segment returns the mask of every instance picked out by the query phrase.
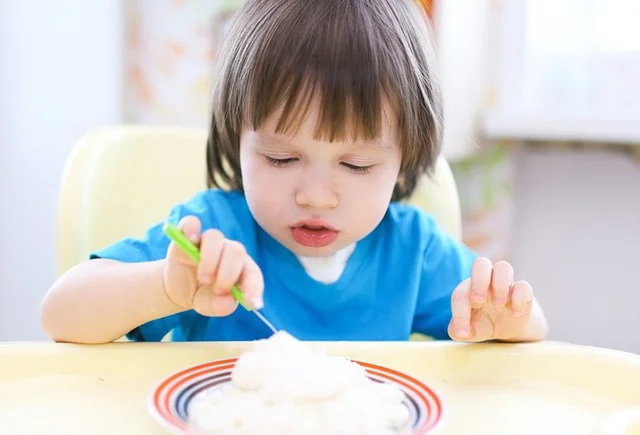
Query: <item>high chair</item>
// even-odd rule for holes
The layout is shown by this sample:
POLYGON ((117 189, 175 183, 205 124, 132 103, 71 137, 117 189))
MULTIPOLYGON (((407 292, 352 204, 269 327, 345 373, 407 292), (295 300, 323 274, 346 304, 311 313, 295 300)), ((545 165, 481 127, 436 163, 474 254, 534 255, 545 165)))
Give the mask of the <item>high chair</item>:
MULTIPOLYGON (((57 235, 58 274, 62 274, 72 266, 87 259, 91 252, 109 245, 122 238, 142 236, 149 226, 164 219, 175 204, 188 200, 198 191, 206 188, 206 164, 205 155, 207 132, 203 129, 156 126, 129 125, 109 127, 88 132, 75 146, 69 156, 63 174, 59 200, 57 235)), ((439 157, 433 179, 424 178, 410 201, 432 214, 443 228, 459 240, 461 234, 461 220, 458 193, 452 173, 444 157, 439 157)))

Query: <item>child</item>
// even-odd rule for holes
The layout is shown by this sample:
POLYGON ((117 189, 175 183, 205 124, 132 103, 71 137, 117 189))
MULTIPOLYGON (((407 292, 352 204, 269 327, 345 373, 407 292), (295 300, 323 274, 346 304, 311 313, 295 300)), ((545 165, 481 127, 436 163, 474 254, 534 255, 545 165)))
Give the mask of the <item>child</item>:
POLYGON ((252 313, 238 307, 229 290, 236 282, 248 298, 276 326, 303 340, 406 340, 415 331, 438 339, 527 341, 543 339, 547 331, 545 319, 527 282, 515 282, 511 265, 476 257, 471 251, 442 231, 431 216, 399 201, 410 197, 420 178, 431 170, 440 151, 442 108, 426 16, 413 0, 250 0, 239 10, 225 42, 213 97, 213 111, 207 150, 209 188, 174 208, 168 217, 201 249, 201 263, 195 264, 164 236, 161 223, 151 227, 141 240, 125 239, 93 255, 55 281, 42 304, 44 330, 57 342, 108 343, 125 335, 135 341, 159 341, 171 331, 173 340, 252 340, 270 336, 270 330, 252 313), (214 187, 229 185, 228 192, 214 187))

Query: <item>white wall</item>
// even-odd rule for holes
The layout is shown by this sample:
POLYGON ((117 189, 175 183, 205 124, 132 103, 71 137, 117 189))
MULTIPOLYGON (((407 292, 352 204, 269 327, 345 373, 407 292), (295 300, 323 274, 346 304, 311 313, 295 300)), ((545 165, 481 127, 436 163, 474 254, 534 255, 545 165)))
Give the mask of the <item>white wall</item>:
POLYGON ((492 34, 488 31, 494 12, 490 0, 447 0, 434 2, 434 21, 437 34, 436 47, 441 85, 444 98, 444 119, 443 154, 448 160, 461 159, 477 151, 473 140, 476 135, 478 124, 478 113, 485 103, 487 90, 487 75, 490 71, 490 60, 488 54, 492 34))
POLYGON ((52 2, 37 0, 3 0, 0 5, 0 246, 0 340, 34 339, 43 338, 38 319, 40 299, 55 278, 55 233, 57 190, 65 159, 72 145, 86 130, 97 126, 121 121, 121 69, 122 36, 121 3, 117 0, 59 0, 52 2))
POLYGON ((640 353, 639 317, 640 313, 640 281, 638 275, 640 260, 640 166, 629 156, 603 151, 576 152, 528 148, 516 158, 515 216, 513 254, 512 259, 518 278, 530 280, 543 305, 550 323, 551 339, 613 348, 640 353))
MULTIPOLYGON (((518 277, 531 281, 549 319, 552 339, 614 348, 640 353, 640 337, 637 318, 640 313, 640 285, 636 277, 640 244, 640 166, 631 158, 610 150, 580 152, 529 148, 518 155, 515 165, 515 215, 512 259, 518 277)), ((589 9, 577 0, 511 0, 492 3, 492 28, 491 62, 488 116, 483 121, 484 134, 492 139, 505 138, 551 140, 623 141, 640 143, 640 111, 632 105, 638 102, 635 82, 639 68, 640 33, 632 30, 628 17, 635 17, 632 2, 591 1, 589 9)))

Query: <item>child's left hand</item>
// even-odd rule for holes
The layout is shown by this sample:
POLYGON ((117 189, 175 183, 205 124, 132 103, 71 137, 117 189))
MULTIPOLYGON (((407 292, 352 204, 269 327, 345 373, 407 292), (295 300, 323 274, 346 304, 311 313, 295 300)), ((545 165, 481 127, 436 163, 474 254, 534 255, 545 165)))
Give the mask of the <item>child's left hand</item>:
POLYGON ((472 267, 471 278, 463 281, 454 291, 451 298, 452 308, 452 319, 449 325, 448 332, 452 339, 462 341, 471 341, 476 342, 490 340, 517 340, 525 335, 529 326, 534 300, 532 287, 525 281, 514 282, 514 272, 512 267, 509 263, 502 261, 493 265, 491 261, 486 258, 477 258, 472 267))

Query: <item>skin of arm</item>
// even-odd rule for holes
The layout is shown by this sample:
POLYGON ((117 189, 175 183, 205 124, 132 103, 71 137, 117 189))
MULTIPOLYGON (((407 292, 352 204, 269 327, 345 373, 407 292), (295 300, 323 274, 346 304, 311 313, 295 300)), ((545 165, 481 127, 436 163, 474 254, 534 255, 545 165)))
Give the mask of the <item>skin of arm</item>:
POLYGON ((78 264, 59 278, 48 291, 41 304, 41 320, 44 331, 55 341, 91 344, 108 343, 120 338, 136 327, 149 321, 186 310, 172 302, 165 291, 163 277, 166 260, 136 263, 125 263, 102 259, 95 259, 78 264))

